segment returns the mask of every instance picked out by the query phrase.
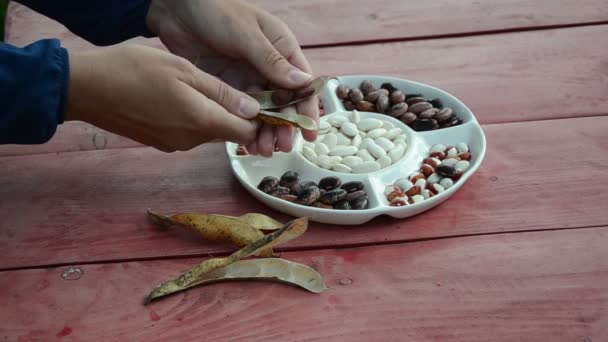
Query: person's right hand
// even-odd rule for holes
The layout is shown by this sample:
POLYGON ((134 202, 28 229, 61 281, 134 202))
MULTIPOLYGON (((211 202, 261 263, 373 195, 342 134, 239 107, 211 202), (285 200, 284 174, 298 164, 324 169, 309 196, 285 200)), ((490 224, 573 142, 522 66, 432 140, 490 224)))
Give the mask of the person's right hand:
POLYGON ((227 85, 218 79, 203 72, 185 59, 155 48, 131 45, 118 45, 82 52, 70 51, 70 84, 67 102, 66 120, 80 120, 166 152, 189 150, 205 142, 216 140, 229 141, 246 145, 255 141, 259 124, 253 119, 259 111, 259 104, 247 95, 227 85))

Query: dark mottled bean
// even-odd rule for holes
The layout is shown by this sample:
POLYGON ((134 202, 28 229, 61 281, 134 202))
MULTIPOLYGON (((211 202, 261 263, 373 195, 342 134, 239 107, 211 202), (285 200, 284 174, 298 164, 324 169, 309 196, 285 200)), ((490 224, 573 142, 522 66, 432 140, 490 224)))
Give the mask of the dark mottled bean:
POLYGON ((317 184, 315 182, 311 181, 303 181, 295 184, 291 189, 291 190, 294 195, 298 195, 304 190, 312 186, 317 186, 317 184))
POLYGON ((366 95, 371 92, 375 90, 375 88, 373 84, 370 80, 366 80, 362 81, 359 87, 363 94, 366 95))
POLYGON ((435 108, 440 109, 440 110, 444 108, 443 102, 438 98, 436 98, 430 101, 429 101, 435 108))
POLYGON ((320 180, 319 183, 319 188, 327 191, 335 189, 339 187, 342 183, 340 179, 340 178, 332 176, 328 177, 326 177, 320 180))
POLYGON ((364 185, 362 182, 356 181, 352 181, 350 182, 344 183, 341 187, 341 189, 343 189, 347 191, 349 193, 357 191, 362 190, 364 189, 364 185))
POLYGON ((340 201, 334 205, 334 209, 343 210, 349 210, 351 209, 351 205, 346 201, 340 201))
POLYGON ((279 185, 279 179, 276 178, 271 176, 268 176, 263 178, 261 182, 259 184, 257 188, 263 192, 268 193, 279 185))
POLYGON ((386 82, 388 83, 383 83, 381 86, 382 89, 386 89, 389 93, 389 94, 398 89, 391 85, 393 84, 386 82))
POLYGON ((287 171, 281 176, 280 183, 281 186, 286 187, 291 189, 293 186, 299 182, 299 176, 297 172, 293 171, 287 171))
POLYGON ((271 190, 268 194, 275 197, 279 197, 281 196, 290 194, 290 189, 286 187, 279 186, 271 190))
POLYGON ((278 106, 283 106, 287 104, 293 100, 295 95, 295 92, 291 90, 285 89, 278 89, 273 92, 271 99, 274 104, 278 106))
POLYGON ((433 130, 438 128, 439 126, 436 120, 432 119, 420 119, 415 121, 414 121, 412 125, 412 128, 417 131, 428 131, 433 130))
POLYGON ((345 201, 351 202, 356 200, 362 197, 367 197, 367 193, 366 192, 362 190, 357 190, 359 191, 356 191, 348 193, 345 199, 347 200, 345 201))
POLYGON ((299 196, 298 195, 297 203, 305 205, 310 205, 319 199, 320 195, 320 191, 318 187, 314 186, 311 187, 301 192, 299 196))
POLYGON ((435 172, 439 175, 445 177, 453 177, 457 172, 455 167, 451 165, 449 165, 441 164, 435 168, 435 172))
POLYGON ((332 205, 336 203, 345 199, 347 195, 346 191, 342 189, 336 189, 334 190, 328 191, 319 198, 319 202, 332 205))
POLYGON ((351 206, 352 209, 359 210, 368 209, 369 207, 369 201, 367 197, 362 197, 350 202, 349 202, 351 206))
POLYGON ((346 101, 344 101, 344 106, 346 110, 351 111, 356 109, 356 107, 354 103, 352 101, 348 100, 346 101))
POLYGON ((336 90, 336 94, 338 98, 342 100, 348 98, 350 90, 351 89, 347 86, 343 85, 339 85, 336 90))
POLYGON ((453 117, 442 125, 442 127, 446 127, 444 128, 460 125, 462 122, 463 121, 457 118, 453 117))

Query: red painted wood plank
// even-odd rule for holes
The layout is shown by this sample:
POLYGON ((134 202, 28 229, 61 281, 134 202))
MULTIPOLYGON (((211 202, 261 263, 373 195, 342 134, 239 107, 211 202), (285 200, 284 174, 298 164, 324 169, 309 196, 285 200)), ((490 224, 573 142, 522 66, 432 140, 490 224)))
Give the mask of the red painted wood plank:
MULTIPOLYGON (((608 64, 603 46, 608 46, 608 25, 592 27, 462 38, 307 50, 307 54, 318 74, 376 74, 407 78, 435 85, 448 91, 460 98, 475 112, 482 123, 510 122, 608 114, 608 64)), ((102 142, 101 136, 106 137, 105 148, 133 146, 134 142, 98 130, 86 124, 73 123, 66 127, 61 127, 57 135, 49 144, 34 146, 0 146, 0 155, 11 155, 63 151, 97 149, 99 144, 93 144, 94 139, 102 142)))
POLYGON ((152 341, 163 340, 248 341, 447 341, 455 342, 524 341, 580 342, 603 341, 608 333, 608 227, 592 229, 483 236, 351 249, 311 251, 282 254, 284 258, 314 266, 322 275, 331 289, 317 296, 285 285, 265 283, 225 283, 196 288, 144 307, 141 302, 152 286, 198 263, 200 259, 140 262, 80 266, 84 273, 79 280, 66 281, 60 277, 65 268, 0 272, 0 305, 0 335, 10 340, 50 340, 59 337, 76 340, 121 340, 152 341))
MULTIPOLYGON (((273 0, 256 0, 251 2, 259 5, 283 19, 291 28, 303 46, 338 44, 342 43, 394 39, 407 39, 458 34, 472 34, 482 32, 594 23, 608 21, 608 8, 604 0, 539 0, 531 1, 521 0, 489 1, 461 0, 424 1, 408 0, 390 0, 360 1, 338 0, 332 1, 314 0, 305 2, 294 0, 281 1, 273 0)), ((68 39, 68 44, 83 45, 84 41, 76 38, 61 25, 38 14, 20 5, 12 4, 9 11, 8 41, 22 45, 43 37, 60 37, 68 39)))
MULTIPOLYGON (((227 248, 171 232, 158 231, 146 222, 145 211, 149 207, 163 212, 198 211, 239 215, 246 212, 261 212, 277 215, 249 196, 231 174, 221 145, 210 145, 191 152, 178 154, 163 154, 147 148, 122 149, 0 158, 0 248, 3 252, 0 267, 5 268, 105 260, 117 260, 227 252, 227 248)), ((585 118, 493 125, 485 126, 488 143, 487 156, 479 171, 453 198, 434 210, 408 220, 381 218, 359 227, 342 227, 314 224, 306 236, 287 246, 291 248, 314 248, 368 244, 469 234, 604 225, 608 225, 607 201, 608 167, 608 117, 585 118)))

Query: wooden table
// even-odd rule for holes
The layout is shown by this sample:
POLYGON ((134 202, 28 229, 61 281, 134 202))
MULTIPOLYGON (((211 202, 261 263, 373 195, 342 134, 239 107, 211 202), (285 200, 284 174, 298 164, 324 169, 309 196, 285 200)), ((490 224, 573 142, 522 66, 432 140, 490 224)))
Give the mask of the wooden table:
MULTIPOLYGON (((287 220, 253 199, 232 177, 221 145, 207 145, 186 153, 165 154, 81 123, 64 124, 50 143, 39 146, 0 146, 0 341, 62 340, 137 341, 175 340, 236 341, 546 341, 590 342, 608 341, 608 65, 608 3, 604 0, 551 0, 337 1, 255 0, 288 22, 299 38, 317 74, 378 74, 407 78, 435 85, 460 97, 477 114, 488 138, 488 154, 478 173, 449 201, 429 212, 407 220, 380 218, 360 227, 346 227, 312 224, 307 234, 282 248, 284 257, 316 267, 331 288, 320 296, 276 283, 228 283, 197 288, 144 307, 141 298, 158 283, 212 255, 225 255, 232 248, 156 229, 146 221, 145 209, 149 207, 165 212, 196 211, 231 214, 262 212, 287 220), (77 280, 64 280, 61 275, 72 265, 81 271, 77 280)), ((16 4, 10 5, 7 41, 20 46, 44 37, 61 37, 67 47, 89 47, 62 27, 16 4)), ((158 45, 158 41, 135 40, 139 43, 158 45)))

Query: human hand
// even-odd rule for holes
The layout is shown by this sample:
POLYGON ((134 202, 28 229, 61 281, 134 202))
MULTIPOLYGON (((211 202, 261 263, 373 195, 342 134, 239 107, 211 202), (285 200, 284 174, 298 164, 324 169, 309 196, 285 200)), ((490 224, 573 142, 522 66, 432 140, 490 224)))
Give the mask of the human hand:
MULTIPOLYGON (((242 90, 259 90, 270 85, 278 87, 292 89, 304 86, 312 79, 310 66, 291 31, 282 21, 268 13, 248 3, 236 0, 187 0, 183 1, 153 0, 147 18, 149 28, 157 34, 170 51, 191 61, 204 70, 221 78, 229 84, 242 90)), ((263 125, 258 135, 257 142, 248 146, 249 153, 270 156, 276 147, 282 151, 291 151, 293 144, 295 130, 290 127, 274 128, 268 125, 263 125)), ((317 98, 312 98, 297 105, 297 112, 310 117, 318 122, 319 113, 317 98)), ((316 140, 317 131, 303 131, 304 138, 310 141, 316 140)))
POLYGON ((215 140, 230 141, 242 144, 249 144, 255 141, 258 128, 258 122, 251 119, 259 112, 259 104, 247 95, 238 91, 212 76, 203 72, 185 59, 155 48, 132 45, 119 45, 82 52, 70 51, 70 85, 67 103, 66 120, 81 120, 166 152, 189 150, 205 142, 215 140))

